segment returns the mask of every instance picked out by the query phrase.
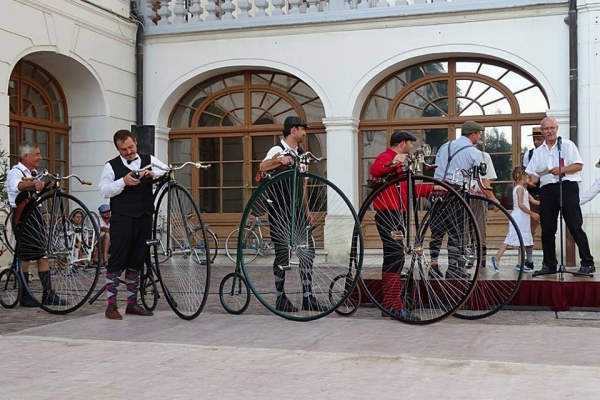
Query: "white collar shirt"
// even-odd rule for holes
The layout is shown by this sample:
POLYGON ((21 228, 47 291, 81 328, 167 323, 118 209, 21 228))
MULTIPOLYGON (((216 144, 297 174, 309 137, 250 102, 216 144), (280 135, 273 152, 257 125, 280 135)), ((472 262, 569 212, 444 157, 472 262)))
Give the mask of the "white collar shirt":
MULTIPOLYGON (((125 188, 125 184, 122 177, 115 181, 115 174, 110 162, 107 162, 104 167, 99 182, 100 194, 107 199, 119 195, 125 188)), ((119 156, 124 166, 133 171, 138 170, 143 167, 141 164, 141 159, 138 153, 136 160, 128 164, 126 159, 121 156, 119 156)), ((150 159, 151 164, 159 166, 166 169, 169 167, 154 156, 150 156, 151 160, 150 159)), ((155 179, 164 175, 166 172, 159 168, 153 168, 152 170, 155 179)))
MULTIPOLYGON (((548 173, 549 170, 559 166, 559 155, 557 143, 549 149, 545 141, 541 146, 534 150, 533 155, 526 169, 527 174, 533 175, 540 178, 540 187, 559 182, 559 176, 548 173)), ((563 138, 560 156, 564 161, 562 167, 567 167, 574 164, 583 164, 583 161, 575 144, 571 141, 563 138)), ((562 180, 577 182, 581 182, 582 180, 580 172, 565 175, 562 180)))
MULTIPOLYGON (((20 191, 18 190, 18 186, 21 181, 23 177, 31 177, 33 172, 20 162, 18 164, 14 165, 11 169, 7 174, 6 183, 6 188, 7 190, 9 203, 11 207, 16 207, 15 200, 20 191)), ((38 171, 34 170, 36 173, 38 171)))

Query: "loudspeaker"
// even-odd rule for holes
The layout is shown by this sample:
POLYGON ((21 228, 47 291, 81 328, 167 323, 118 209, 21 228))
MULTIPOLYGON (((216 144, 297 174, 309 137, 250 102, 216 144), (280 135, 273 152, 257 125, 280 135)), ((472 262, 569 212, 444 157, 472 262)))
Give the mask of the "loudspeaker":
POLYGON ((155 125, 131 125, 131 131, 134 136, 137 140, 137 147, 138 153, 142 154, 155 155, 155 125))

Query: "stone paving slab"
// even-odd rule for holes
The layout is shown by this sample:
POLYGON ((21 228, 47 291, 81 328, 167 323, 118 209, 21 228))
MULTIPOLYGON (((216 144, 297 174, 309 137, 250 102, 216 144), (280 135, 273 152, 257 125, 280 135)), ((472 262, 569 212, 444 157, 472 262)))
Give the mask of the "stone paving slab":
POLYGON ((85 399, 127 397, 126 392, 145 399, 418 399, 519 399, 596 398, 600 387, 600 363, 596 351, 600 341, 595 327, 508 325, 444 322, 429 326, 409 326, 385 319, 330 318, 308 323, 289 322, 271 315, 241 315, 203 314, 193 322, 180 320, 168 311, 161 311, 153 318, 125 316, 124 321, 111 321, 98 314, 28 329, 0 337, 0 351, 3 356, 0 399, 85 399), (542 338, 553 339, 551 344, 542 342, 542 338))

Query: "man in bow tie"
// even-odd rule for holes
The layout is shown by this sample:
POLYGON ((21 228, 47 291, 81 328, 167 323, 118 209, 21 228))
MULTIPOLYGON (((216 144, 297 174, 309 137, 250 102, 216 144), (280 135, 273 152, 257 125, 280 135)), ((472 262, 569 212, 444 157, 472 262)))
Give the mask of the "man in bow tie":
POLYGON ((151 238, 152 220, 154 209, 154 200, 152 190, 152 179, 162 176, 165 172, 159 168, 141 171, 137 171, 150 164, 165 168, 166 165, 152 155, 137 154, 137 140, 129 130, 119 130, 114 134, 113 141, 120 155, 105 164, 99 183, 101 195, 110 200, 111 217, 110 222, 111 253, 108 261, 106 277, 108 305, 105 315, 108 319, 123 319, 117 308, 117 295, 120 275, 124 269, 127 288, 127 301, 126 314, 149 316, 153 314, 136 304, 141 269, 148 251, 146 241, 151 238))

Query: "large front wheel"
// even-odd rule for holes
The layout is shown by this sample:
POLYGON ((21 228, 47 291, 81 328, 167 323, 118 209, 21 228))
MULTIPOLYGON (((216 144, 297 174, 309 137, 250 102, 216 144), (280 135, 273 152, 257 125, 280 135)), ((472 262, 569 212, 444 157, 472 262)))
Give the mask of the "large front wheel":
MULTIPOLYGON (((480 271, 478 280, 469 299, 454 315, 459 318, 474 320, 488 317, 496 313, 510 302, 519 288, 525 268, 525 245, 533 245, 533 238, 529 235, 526 243, 516 222, 508 211, 498 203, 486 197, 475 195, 468 195, 468 202, 477 220, 482 239, 483 251, 482 269, 480 271), (496 258, 497 252, 504 242, 511 246, 503 253, 501 258, 496 258)), ((524 214, 525 223, 529 224, 529 216, 524 214)))
POLYGON ((353 207, 342 191, 326 179, 307 173, 296 173, 292 171, 279 174, 265 182, 257 189, 246 207, 240 224, 242 228, 250 224, 255 215, 268 215, 268 223, 264 223, 262 232, 273 244, 274 254, 258 258, 254 263, 250 264, 255 255, 243 250, 243 241, 238 241, 238 258, 251 290, 260 302, 274 313, 287 319, 299 321, 313 320, 327 315, 342 305, 352 292, 357 282, 362 263, 363 251, 362 231, 353 207), (335 279, 339 275, 352 277, 349 282, 335 279), (339 287, 330 288, 334 280, 339 287))
MULTIPOLYGON (((102 263, 102 253, 101 244, 98 240, 99 230, 97 222, 83 203, 76 198, 66 193, 56 192, 40 198, 26 210, 17 229, 16 256, 23 264, 30 260, 29 273, 40 277, 24 285, 23 290, 27 290, 43 310, 56 314, 66 314, 75 310, 82 306, 93 292, 99 276, 102 263), (69 209, 80 208, 82 218, 71 220, 69 209), (97 257, 93 256, 97 247, 97 257)), ((26 281, 21 267, 22 283, 26 281)))
POLYGON ((160 240, 162 244, 154 246, 154 256, 161 285, 167 302, 176 314, 183 319, 190 320, 196 318, 201 312, 205 305, 207 299, 210 281, 210 248, 205 226, 197 205, 187 190, 177 184, 171 184, 159 195, 154 222, 154 232, 158 232, 157 225, 161 222, 159 216, 165 216, 160 240))
POLYGON ((359 218, 374 251, 365 259, 361 276, 363 289, 369 300, 386 315, 399 321, 414 324, 424 324, 437 322, 451 315, 466 302, 475 285, 481 261, 481 249, 480 236, 474 216, 465 200, 449 185, 429 177, 417 175, 400 175, 369 194, 361 207, 359 218), (467 270, 469 264, 474 266, 467 270))

